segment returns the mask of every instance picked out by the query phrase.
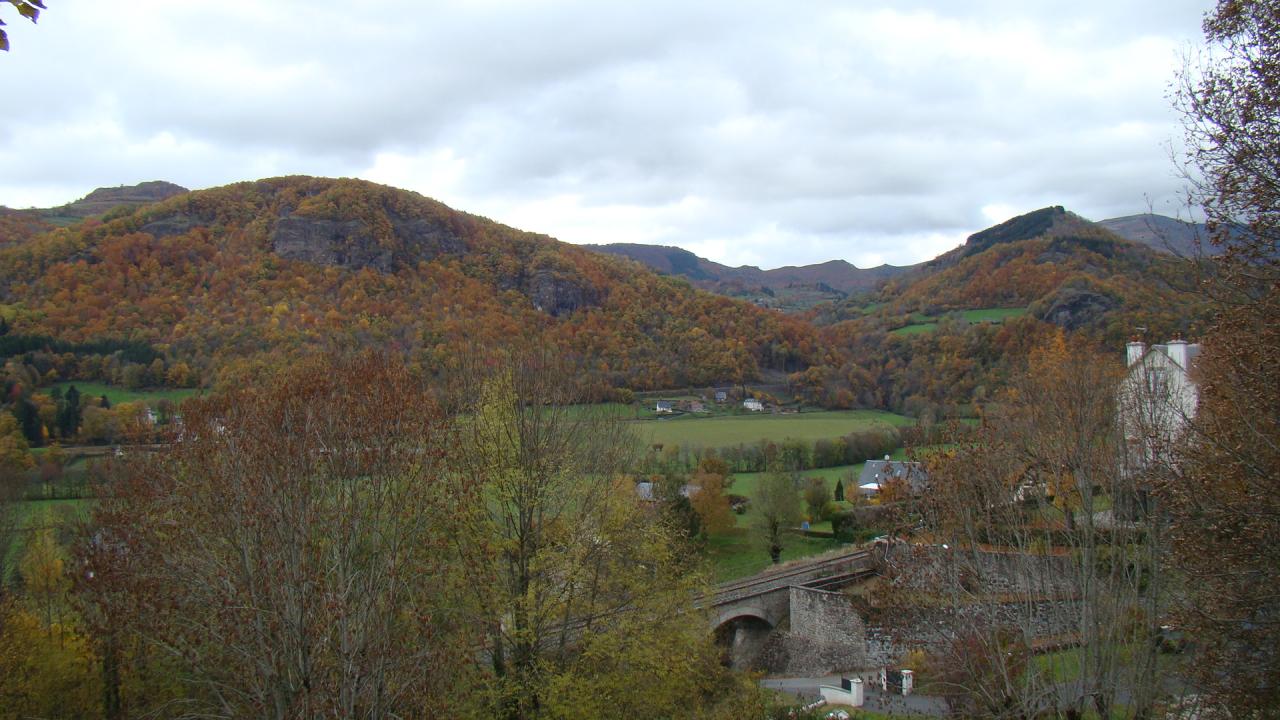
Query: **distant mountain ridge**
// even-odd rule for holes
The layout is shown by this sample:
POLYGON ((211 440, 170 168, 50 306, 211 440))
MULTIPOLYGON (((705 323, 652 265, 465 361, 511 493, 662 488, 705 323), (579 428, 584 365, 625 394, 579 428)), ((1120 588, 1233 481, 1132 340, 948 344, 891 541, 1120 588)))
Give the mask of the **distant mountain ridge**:
POLYGON ((588 249, 632 259, 666 275, 683 277, 696 287, 726 295, 751 298, 759 304, 791 310, 805 309, 822 301, 838 301, 847 296, 874 291, 887 281, 924 277, 999 244, 1033 239, 1051 231, 1057 235, 1095 232, 1099 227, 1119 237, 1163 253, 1185 257, 1217 253, 1217 249, 1207 244, 1204 225, 1153 214, 1141 214, 1093 222, 1067 211, 1061 206, 1050 206, 1018 216, 970 235, 964 245, 930 260, 907 266, 882 265, 874 268, 859 268, 841 259, 803 266, 788 266, 767 270, 748 265, 733 267, 715 262, 678 247, 627 243, 585 245, 588 249), (808 300, 789 307, 779 296, 785 294, 795 295, 801 289, 808 290, 808 300))
POLYGON ((12 209, 0 205, 0 216, 9 218, 8 224, 0 224, 0 244, 29 238, 51 226, 69 225, 90 217, 100 216, 118 208, 127 209, 161 201, 189 192, 187 188, 162 180, 153 180, 131 185, 95 189, 82 198, 59 206, 48 208, 12 209), (24 222, 20 228, 17 221, 20 217, 24 222))
POLYGON ((696 287, 725 295, 750 297, 759 304, 790 309, 800 309, 815 302, 837 300, 849 295, 873 290, 884 281, 906 272, 910 268, 887 265, 867 269, 859 268, 841 259, 803 266, 786 266, 768 270, 748 265, 733 267, 714 262, 677 247, 622 243, 583 246, 595 251, 628 258, 641 263, 662 274, 683 277, 696 287), (788 307, 788 302, 798 303, 798 307, 788 307))
POLYGON ((1146 245, 1158 251, 1189 258, 1201 255, 1215 255, 1222 251, 1209 243, 1206 227, 1200 223, 1194 223, 1161 215, 1145 213, 1099 221, 1097 224, 1128 240, 1146 245))

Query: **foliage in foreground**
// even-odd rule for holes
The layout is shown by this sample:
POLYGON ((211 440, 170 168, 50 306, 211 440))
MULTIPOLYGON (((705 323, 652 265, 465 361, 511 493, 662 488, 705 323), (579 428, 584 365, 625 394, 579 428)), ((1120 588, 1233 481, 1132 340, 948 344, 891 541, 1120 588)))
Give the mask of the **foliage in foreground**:
POLYGON ((726 717, 757 714, 762 696, 748 679, 723 669, 704 616, 692 606, 704 583, 662 518, 640 505, 627 480, 613 472, 632 451, 625 431, 562 411, 560 376, 548 365, 513 357, 460 379, 452 394, 430 393, 395 359, 366 355, 330 363, 313 361, 281 374, 271 386, 192 401, 172 450, 121 461, 72 558, 46 537, 31 541, 21 567, 25 586, 0 612, 0 697, 24 715, 95 717, 449 717, 582 718, 621 714, 636 717, 726 717))

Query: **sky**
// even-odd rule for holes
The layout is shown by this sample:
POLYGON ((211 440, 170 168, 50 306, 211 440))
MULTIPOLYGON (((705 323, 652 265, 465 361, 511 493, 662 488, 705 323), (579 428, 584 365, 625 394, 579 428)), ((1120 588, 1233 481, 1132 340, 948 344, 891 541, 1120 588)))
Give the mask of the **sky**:
POLYGON ((1023 212, 1055 204, 1094 220, 1152 211, 1174 216, 1182 209, 1175 163, 1182 128, 1167 96, 1183 57, 1200 42, 1200 21, 1211 0, 1078 0, 1072 3, 987 0, 613 2, 609 0, 382 0, 231 2, 223 0, 50 0, 36 27, 0 2, 13 49, 0 55, 0 206, 49 208, 79 198, 93 189, 161 179, 196 189, 273 176, 299 174, 362 178, 404 188, 509 225, 576 243, 630 242, 679 246, 721 263, 769 268, 844 259, 860 267, 925 261, 963 242, 967 235, 1023 212))

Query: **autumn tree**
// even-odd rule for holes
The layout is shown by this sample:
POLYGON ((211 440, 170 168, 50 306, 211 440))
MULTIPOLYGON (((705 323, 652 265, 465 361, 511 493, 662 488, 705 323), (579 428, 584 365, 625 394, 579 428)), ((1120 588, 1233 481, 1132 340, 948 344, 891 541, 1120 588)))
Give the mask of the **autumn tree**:
POLYGON ((1119 364, 1058 336, 1032 353, 1028 366, 991 405, 979 434, 929 458, 930 488, 921 501, 926 530, 938 544, 906 553, 894 579, 902 593, 923 592, 968 630, 961 641, 937 648, 935 665, 947 668, 946 681, 967 712, 1000 712, 1011 717, 1031 716, 1046 706, 1077 718, 1091 712, 1103 717, 1148 717, 1171 686, 1167 663, 1158 662, 1158 628, 1170 606, 1171 586, 1162 569, 1166 544, 1159 514, 1145 513, 1121 523, 1107 507, 1126 486, 1125 453, 1119 421, 1119 364), (1079 645, 1070 658, 1079 680, 1064 684, 1053 678, 1063 660, 1056 656, 1041 664, 1010 661, 1057 637, 1079 645))
POLYGON ((806 478, 803 496, 808 512, 811 521, 821 520, 827 504, 832 501, 832 494, 828 487, 826 479, 820 476, 806 478))
POLYGON ((54 538, 52 529, 42 529, 32 534, 27 544, 24 556, 19 566, 25 592, 39 610, 50 637, 59 630, 66 601, 66 594, 70 587, 70 580, 67 575, 62 552, 54 538))
POLYGON ((16 602, 0 602, 0 712, 6 717, 86 718, 97 717, 98 702, 101 686, 94 666, 93 649, 90 640, 73 628, 57 628, 54 633, 40 616, 16 602))
POLYGON ((567 379, 579 376, 567 364, 546 352, 524 351, 507 354, 492 366, 475 369, 461 386, 462 438, 455 466, 476 492, 476 501, 459 506, 455 548, 471 596, 463 604, 468 622, 483 630, 489 678, 484 684, 487 708, 502 717, 594 717, 605 714, 676 717, 692 715, 715 695, 713 686, 722 676, 702 615, 692 611, 691 602, 702 585, 700 577, 681 562, 674 533, 654 511, 643 508, 624 472, 634 464, 636 446, 627 428, 614 416, 574 407, 577 390, 567 379))
POLYGON ((80 591, 100 628, 121 626, 169 654, 189 683, 186 712, 224 716, 293 717, 377 717, 434 715, 469 653, 461 625, 453 621, 445 561, 445 516, 467 500, 464 491, 448 481, 440 460, 450 431, 422 385, 402 365, 382 356, 364 355, 352 359, 306 362, 281 374, 269 385, 191 402, 185 410, 185 433, 170 451, 130 460, 101 503, 84 545, 85 580, 80 591))
POLYGON ((689 501, 694 511, 698 514, 700 531, 703 537, 724 532, 735 525, 735 520, 730 507, 729 499, 725 492, 726 478, 723 474, 699 470, 691 476, 690 483, 692 492, 689 501))
POLYGON ((0 413, 0 471, 15 472, 21 472, 30 469, 34 464, 26 438, 22 431, 16 418, 8 413, 0 413))
POLYGON ((780 563, 785 533, 798 525, 802 515, 800 496, 796 486, 796 473, 775 466, 761 478, 752 501, 757 513, 755 528, 774 563, 780 563))
POLYGON ((1220 0, 1203 23, 1208 48, 1181 76, 1175 101, 1185 121, 1190 201, 1206 216, 1212 243, 1223 250, 1203 287, 1214 302, 1217 320, 1203 339, 1204 350, 1196 369, 1199 382, 1199 408, 1189 433, 1182 472, 1169 474, 1156 495, 1170 516, 1175 562, 1188 578, 1189 594, 1179 620, 1191 631, 1202 651, 1197 675, 1211 702, 1223 704, 1237 717, 1263 717, 1280 705, 1280 600, 1273 589, 1280 584, 1280 550, 1274 540, 1280 529, 1280 346, 1280 255, 1280 163, 1280 4, 1265 0, 1220 0))

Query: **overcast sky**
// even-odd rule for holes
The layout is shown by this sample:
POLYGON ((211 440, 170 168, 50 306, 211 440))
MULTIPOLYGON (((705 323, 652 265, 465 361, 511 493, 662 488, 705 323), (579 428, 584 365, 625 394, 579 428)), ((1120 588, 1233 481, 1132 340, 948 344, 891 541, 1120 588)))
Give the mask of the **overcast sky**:
POLYGON ((1154 210, 1174 215, 1179 186, 1169 154, 1181 131, 1166 96, 1182 53, 1200 41, 1199 21, 1210 0, 791 2, 609 2, 605 0, 436 2, 400 1, 46 0, 48 9, 34 27, 0 2, 13 50, 0 56, 0 204, 16 207, 59 205, 97 188, 162 178, 194 189, 277 175, 355 176, 421 192, 465 211, 577 243, 634 242, 677 245, 719 262, 773 267, 843 258, 859 266, 918 263, 960 243, 968 234, 1027 210, 1058 203, 1092 220, 1154 210))

